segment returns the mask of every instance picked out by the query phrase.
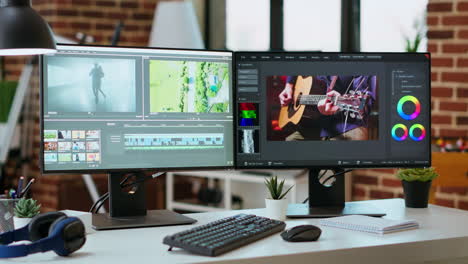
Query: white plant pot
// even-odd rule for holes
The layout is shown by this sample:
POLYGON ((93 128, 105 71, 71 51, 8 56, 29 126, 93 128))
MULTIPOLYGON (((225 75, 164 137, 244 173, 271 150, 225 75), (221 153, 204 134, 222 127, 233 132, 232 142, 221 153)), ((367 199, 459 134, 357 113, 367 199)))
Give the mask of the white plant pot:
POLYGON ((286 199, 276 200, 267 198, 266 200, 265 198, 266 208, 266 217, 267 217, 278 220, 283 221, 286 219, 286 213, 288 204, 288 200, 286 199))
POLYGON ((30 222, 32 218, 20 218, 15 216, 14 219, 14 228, 17 229, 18 229, 25 226, 26 225, 30 223, 28 222, 30 222))

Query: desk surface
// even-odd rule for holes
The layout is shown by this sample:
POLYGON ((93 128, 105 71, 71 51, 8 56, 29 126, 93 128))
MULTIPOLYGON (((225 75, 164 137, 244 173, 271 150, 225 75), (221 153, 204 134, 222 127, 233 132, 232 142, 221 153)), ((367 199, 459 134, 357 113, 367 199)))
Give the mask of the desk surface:
MULTIPOLYGON (((220 218, 242 213, 264 214, 264 209, 245 210, 192 214, 188 215, 198 220, 194 225, 104 231, 100 231, 88 236, 87 242, 83 248, 68 258, 58 257, 52 252, 32 255, 22 258, 8 260, 8 263, 89 263, 110 264, 125 263, 129 264, 140 263, 299 263, 380 263, 402 263, 410 261, 431 261, 441 261, 445 263, 448 258, 463 259, 461 263, 468 259, 468 212, 460 210, 431 205, 426 209, 415 209, 405 208, 403 199, 389 199, 385 200, 365 201, 358 203, 367 203, 386 210, 387 214, 386 218, 397 219, 415 219, 421 224, 421 229, 383 235, 320 226, 323 232, 318 242, 287 243, 277 234, 217 257, 205 257, 191 254, 179 249, 169 252, 167 246, 162 244, 163 237, 195 226, 205 224, 220 218)), ((300 219, 298 220, 287 220, 287 228, 303 224, 311 224, 318 225, 318 219, 300 219)))

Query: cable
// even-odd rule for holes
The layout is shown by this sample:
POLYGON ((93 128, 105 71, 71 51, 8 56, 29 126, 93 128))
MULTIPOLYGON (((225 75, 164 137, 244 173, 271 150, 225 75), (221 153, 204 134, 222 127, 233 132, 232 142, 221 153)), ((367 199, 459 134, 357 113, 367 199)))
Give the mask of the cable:
MULTIPOLYGON (((129 183, 125 183, 134 175, 133 173, 126 176, 120 183, 120 187, 123 188, 136 185, 143 182, 147 180, 153 179, 158 177, 165 173, 166 172, 161 172, 153 174, 150 176, 145 176, 143 179, 129 183)), ((100 197, 99 197, 97 201, 93 204, 89 211, 89 212, 93 213, 97 213, 99 210, 104 204, 110 196, 109 192, 107 192, 100 197)))
MULTIPOLYGON (((323 181, 324 183, 331 179, 331 178, 342 175, 343 174, 353 171, 353 169, 347 169, 349 170, 344 170, 329 176, 323 181)), ((322 173, 318 176, 318 179, 322 178, 328 170, 324 170, 326 171, 322 173)), ((308 196, 302 203, 304 204, 308 202, 309 198, 308 196)))

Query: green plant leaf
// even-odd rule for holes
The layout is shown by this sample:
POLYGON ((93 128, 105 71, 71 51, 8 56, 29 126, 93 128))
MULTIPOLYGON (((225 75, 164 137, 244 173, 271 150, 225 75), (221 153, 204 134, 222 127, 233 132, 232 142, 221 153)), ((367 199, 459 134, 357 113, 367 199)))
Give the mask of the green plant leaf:
POLYGON ((420 181, 424 182, 433 180, 434 179, 438 176, 438 174, 433 167, 429 167, 431 168, 412 168, 402 169, 398 170, 397 174, 396 175, 400 180, 409 181, 407 182, 416 181, 420 181))

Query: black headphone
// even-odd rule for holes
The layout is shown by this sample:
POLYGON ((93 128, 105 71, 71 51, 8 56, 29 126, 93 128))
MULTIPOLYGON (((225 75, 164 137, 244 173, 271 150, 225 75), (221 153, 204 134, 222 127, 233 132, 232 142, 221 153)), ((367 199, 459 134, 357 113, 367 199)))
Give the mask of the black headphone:
POLYGON ((29 224, 19 229, 0 234, 0 258, 9 258, 26 256, 33 253, 44 252, 52 250, 57 254, 61 256, 66 256, 80 249, 84 244, 86 240, 84 223, 79 218, 73 217, 67 217, 63 212, 50 212, 35 216, 29 224), (33 243, 8 246, 11 242, 29 240, 33 243))

